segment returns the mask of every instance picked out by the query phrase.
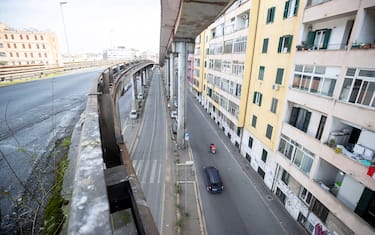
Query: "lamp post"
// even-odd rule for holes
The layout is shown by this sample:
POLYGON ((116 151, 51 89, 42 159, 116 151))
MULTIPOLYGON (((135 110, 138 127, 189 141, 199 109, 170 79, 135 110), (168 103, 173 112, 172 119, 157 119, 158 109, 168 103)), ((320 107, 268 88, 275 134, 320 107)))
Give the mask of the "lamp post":
POLYGON ((67 35, 65 21, 63 11, 63 7, 61 7, 69 2, 64 1, 59 3, 60 4, 60 8, 62 19, 64 31, 65 41, 66 43, 68 56, 70 56, 70 52, 68 40, 67 35))

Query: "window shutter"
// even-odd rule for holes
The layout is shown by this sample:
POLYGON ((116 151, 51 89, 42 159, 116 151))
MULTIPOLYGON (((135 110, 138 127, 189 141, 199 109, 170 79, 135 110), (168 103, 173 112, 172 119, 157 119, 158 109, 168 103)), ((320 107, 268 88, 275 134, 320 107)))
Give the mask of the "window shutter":
POLYGON ((279 54, 281 51, 282 44, 283 40, 283 37, 280 37, 279 39, 278 52, 279 54))
POLYGON ((262 100, 262 95, 263 94, 259 93, 259 106, 261 106, 262 100))
POLYGON ((325 49, 327 49, 330 36, 331 32, 331 29, 327 29, 325 32, 325 34, 322 48, 325 49))
POLYGON ((267 53, 268 47, 268 43, 269 39, 267 38, 266 37, 263 41, 262 53, 267 53))
POLYGON ((297 125, 296 124, 299 111, 299 108, 293 107, 292 110, 290 118, 289 123, 290 124, 293 126, 297 125))
POLYGON ((287 50, 287 52, 290 52, 292 43, 293 36, 292 35, 288 35, 289 42, 287 50))
POLYGON ((302 129, 302 131, 306 132, 308 127, 311 116, 311 112, 307 112, 305 118, 302 129))
POLYGON ((284 12, 283 17, 285 20, 288 16, 288 12, 290 1, 289 0, 285 2, 284 12))
POLYGON ((275 8, 276 7, 272 7, 271 10, 271 22, 274 22, 275 8))
POLYGON ((278 68, 277 71, 275 83, 281 85, 282 83, 282 81, 284 69, 280 68, 278 68))
POLYGON ((315 36, 316 32, 314 31, 310 31, 308 34, 306 45, 308 49, 311 49, 313 47, 314 43, 315 36))
POLYGON ((257 92, 254 92, 253 97, 253 102, 255 105, 256 101, 255 103, 256 99, 256 96, 257 92))
POLYGON ((295 17, 297 15, 299 4, 299 0, 295 0, 295 6, 293 14, 295 17))

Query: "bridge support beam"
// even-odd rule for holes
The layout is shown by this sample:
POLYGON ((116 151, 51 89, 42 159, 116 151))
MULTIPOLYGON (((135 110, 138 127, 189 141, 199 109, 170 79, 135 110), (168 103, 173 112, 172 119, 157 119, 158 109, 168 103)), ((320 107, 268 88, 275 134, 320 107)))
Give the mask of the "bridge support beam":
POLYGON ((137 91, 137 87, 136 76, 137 78, 136 72, 131 79, 132 87, 132 105, 131 109, 133 110, 137 110, 137 108, 136 101, 137 103, 136 97, 137 91))
POLYGON ((169 70, 170 86, 169 85, 170 93, 170 97, 169 101, 170 107, 173 107, 173 102, 175 94, 174 89, 175 78, 174 73, 175 73, 174 64, 174 53, 172 52, 169 57, 169 70))
POLYGON ((185 111, 186 89, 186 77, 187 59, 186 46, 186 42, 176 42, 176 44, 178 55, 178 113, 177 120, 178 118, 177 127, 177 144, 180 148, 184 148, 185 146, 185 134, 186 130, 185 125, 185 116, 186 112, 185 111))

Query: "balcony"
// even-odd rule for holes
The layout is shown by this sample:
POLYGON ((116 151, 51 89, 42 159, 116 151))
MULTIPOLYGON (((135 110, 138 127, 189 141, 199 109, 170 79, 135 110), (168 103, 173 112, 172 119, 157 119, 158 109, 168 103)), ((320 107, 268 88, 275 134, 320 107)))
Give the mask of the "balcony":
MULTIPOLYGON (((375 180, 367 175, 368 167, 362 164, 357 160, 351 158, 345 155, 341 152, 336 152, 336 150, 328 146, 328 144, 323 144, 318 140, 301 131, 289 124, 284 122, 282 126, 282 134, 294 140, 298 140, 298 143, 305 148, 313 152, 314 155, 319 157, 335 167, 346 174, 349 175, 357 181, 365 185, 372 190, 375 191, 375 180)), ((314 171, 314 164, 311 170, 313 175, 316 169, 314 171)))
POLYGON ((309 0, 306 8, 304 12, 303 23, 315 21, 326 18, 330 18, 348 14, 358 10, 359 1, 347 0, 309 0))

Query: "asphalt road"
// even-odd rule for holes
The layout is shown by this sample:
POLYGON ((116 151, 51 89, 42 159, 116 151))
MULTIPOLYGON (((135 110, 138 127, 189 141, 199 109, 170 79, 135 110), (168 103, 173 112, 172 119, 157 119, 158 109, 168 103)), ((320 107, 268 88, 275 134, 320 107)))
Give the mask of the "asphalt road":
POLYGON ((216 235, 223 234, 292 234, 280 221, 267 203, 267 195, 262 195, 257 188, 258 187, 248 175, 244 173, 239 164, 233 157, 240 154, 223 134, 219 129, 203 110, 201 106, 188 95, 187 104, 189 112, 187 112, 187 126, 190 137, 189 141, 192 149, 194 163, 197 171, 198 184, 207 233, 216 235), (203 175, 203 168, 210 165, 219 169, 224 186, 224 191, 220 194, 211 194, 206 191, 203 175), (215 143, 217 147, 217 153, 214 155, 208 152, 208 144, 215 143))
MULTIPOLYGON (((37 183, 35 182, 27 182, 33 169, 37 166, 42 166, 46 159, 52 156, 51 151, 57 139, 65 138, 69 138, 73 127, 76 123, 85 107, 89 89, 101 70, 94 70, 96 71, 83 72, 61 76, 54 78, 36 81, 4 87, 0 87, 0 150, 4 156, 0 156, 0 208, 3 216, 7 214, 12 207, 12 201, 18 200, 24 190, 20 182, 16 180, 15 173, 23 183, 37 183), (9 163, 14 170, 15 174, 10 170, 9 163)), ((39 170, 42 176, 45 173, 42 168, 39 170)))
POLYGON ((154 70, 154 74, 151 83, 145 107, 143 122, 135 150, 131 157, 132 157, 133 166, 137 173, 138 179, 142 186, 147 202, 159 231, 161 227, 161 222, 163 199, 164 184, 165 166, 167 150, 167 122, 166 109, 162 92, 162 84, 159 70, 154 70))

